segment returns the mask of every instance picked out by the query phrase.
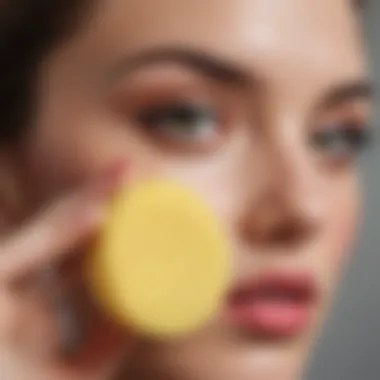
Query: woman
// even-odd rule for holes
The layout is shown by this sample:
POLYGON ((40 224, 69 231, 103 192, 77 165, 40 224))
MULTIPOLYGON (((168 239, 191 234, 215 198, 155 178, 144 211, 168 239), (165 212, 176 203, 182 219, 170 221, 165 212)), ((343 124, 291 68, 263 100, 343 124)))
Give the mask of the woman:
POLYGON ((358 214, 358 185, 356 160, 366 141, 370 90, 366 76, 355 4, 347 0, 186 0, 176 1, 92 0, 43 2, 35 0, 4 4, 2 56, 3 92, 1 168, 4 238, 0 250, 1 312, 0 365, 3 380, 26 379, 84 380, 111 379, 119 373, 123 379, 224 380, 298 380, 352 242, 358 214), (126 336, 92 309, 81 283, 81 260, 86 244, 102 222, 104 207, 111 193, 128 177, 152 173, 169 175, 201 193, 230 231, 234 247, 234 281, 225 300, 225 310, 200 332, 184 341, 170 343, 143 341, 126 336), (82 342, 68 358, 62 354, 62 337, 82 342), (75 331, 62 331, 62 326, 90 326, 83 338, 73 336, 75 331), (66 310, 76 310, 67 317, 80 319, 73 324, 58 320, 66 310))

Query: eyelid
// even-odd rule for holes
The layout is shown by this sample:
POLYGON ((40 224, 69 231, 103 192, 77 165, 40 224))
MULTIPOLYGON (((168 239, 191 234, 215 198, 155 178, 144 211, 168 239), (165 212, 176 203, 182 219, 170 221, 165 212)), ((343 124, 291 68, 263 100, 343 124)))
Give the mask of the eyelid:
POLYGON ((135 73, 120 80, 117 86, 113 88, 113 92, 129 92, 133 93, 150 92, 188 92, 190 91, 195 92, 204 91, 212 87, 220 87, 214 83, 182 67, 175 66, 171 65, 171 66, 156 67, 143 69, 135 73))
POLYGON ((134 113, 136 109, 165 105, 169 105, 181 103, 184 104, 196 104, 213 106, 219 109, 223 114, 230 113, 230 110, 237 108, 237 104, 242 103, 237 99, 236 94, 211 85, 194 83, 190 85, 182 83, 167 83, 159 86, 153 85, 136 86, 135 88, 121 88, 119 92, 114 95, 110 102, 118 113, 124 114, 129 111, 134 113))
POLYGON ((189 85, 181 83, 167 83, 159 86, 150 84, 152 85, 137 86, 133 88, 126 87, 121 89, 109 100, 113 107, 122 111, 131 110, 138 108, 163 104, 169 104, 177 102, 197 102, 212 103, 216 104, 223 95, 215 89, 209 87, 204 85, 189 85))
POLYGON ((183 67, 171 63, 169 66, 164 65, 160 68, 155 66, 153 70, 146 67, 142 69, 137 75, 134 74, 120 81, 117 87, 114 86, 109 95, 109 104, 113 104, 112 108, 117 108, 123 110, 151 102, 161 101, 164 99, 170 100, 176 98, 183 98, 213 100, 217 103, 234 98, 243 96, 233 88, 222 86, 221 84, 183 67))
POLYGON ((332 125, 330 124, 340 125, 349 123, 353 125, 356 124, 358 128, 362 128, 366 127, 370 119, 370 114, 368 106, 362 103, 355 102, 351 102, 351 103, 344 105, 337 106, 322 113, 318 118, 318 115, 314 124, 318 128, 325 125, 332 125))
POLYGON ((349 117, 364 118, 368 118, 371 112, 372 104, 368 99, 352 99, 348 101, 329 107, 322 113, 349 117))

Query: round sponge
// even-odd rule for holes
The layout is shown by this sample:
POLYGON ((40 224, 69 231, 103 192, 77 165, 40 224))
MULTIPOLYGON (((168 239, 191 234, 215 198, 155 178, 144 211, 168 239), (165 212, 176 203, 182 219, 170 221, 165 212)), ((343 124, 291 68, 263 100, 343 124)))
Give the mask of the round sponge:
POLYGON ((148 180, 139 182, 127 187, 116 196, 111 205, 107 221, 98 239, 94 252, 90 252, 88 264, 89 288, 106 312, 120 323, 139 334, 164 339, 181 337, 202 327, 214 314, 218 308, 228 285, 230 264, 227 240, 215 215, 192 191, 174 181, 164 180, 148 180))

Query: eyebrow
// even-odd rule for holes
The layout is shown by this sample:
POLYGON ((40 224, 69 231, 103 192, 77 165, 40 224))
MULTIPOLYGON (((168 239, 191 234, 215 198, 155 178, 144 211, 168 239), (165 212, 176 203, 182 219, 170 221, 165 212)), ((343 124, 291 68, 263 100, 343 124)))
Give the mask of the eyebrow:
POLYGON ((180 47, 162 47, 143 51, 132 56, 129 56, 121 60, 112 71, 111 76, 111 81, 123 75, 129 74, 135 70, 148 66, 161 63, 172 63, 182 65, 200 73, 202 75, 226 85, 241 87, 256 86, 261 82, 259 78, 245 71, 233 63, 216 56, 195 49, 180 47))
POLYGON ((332 107, 340 105, 351 101, 358 100, 371 100, 374 96, 375 91, 374 86, 369 80, 363 79, 358 79, 332 88, 327 94, 322 102, 325 107, 332 107))
MULTIPOLYGON (((213 80, 229 86, 245 88, 258 88, 264 86, 264 80, 258 75, 247 71, 230 61, 194 48, 175 46, 164 46, 141 51, 135 54, 124 57, 118 62, 107 77, 107 81, 113 82, 117 80, 121 77, 133 73, 133 71, 156 64, 168 63, 172 63, 187 67, 213 80)), ((356 80, 352 80, 332 88, 328 92, 322 99, 322 105, 326 107, 334 107, 353 100, 366 99, 370 100, 373 96, 374 92, 374 86, 368 79, 361 78, 356 80)))
POLYGON ((367 5, 368 1, 369 0, 351 0, 351 4, 353 5, 354 9, 359 10, 361 10, 367 5))

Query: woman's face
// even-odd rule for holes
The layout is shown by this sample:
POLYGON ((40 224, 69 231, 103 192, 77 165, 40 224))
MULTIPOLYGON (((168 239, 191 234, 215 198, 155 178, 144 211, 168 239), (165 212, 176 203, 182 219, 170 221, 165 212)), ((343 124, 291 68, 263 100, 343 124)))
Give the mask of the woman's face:
POLYGON ((29 212, 64 189, 117 161, 128 160, 133 176, 163 175, 172 177, 194 189, 211 205, 226 227, 233 247, 234 279, 223 309, 203 331, 183 342, 167 343, 143 342, 132 363, 136 378, 205 380, 292 379, 298 372, 335 282, 335 278, 350 245, 357 214, 357 189, 356 160, 365 132, 368 92, 355 13, 349 0, 155 0, 102 0, 87 25, 69 42, 49 55, 41 69, 40 94, 36 123, 28 142, 25 180, 29 212))

